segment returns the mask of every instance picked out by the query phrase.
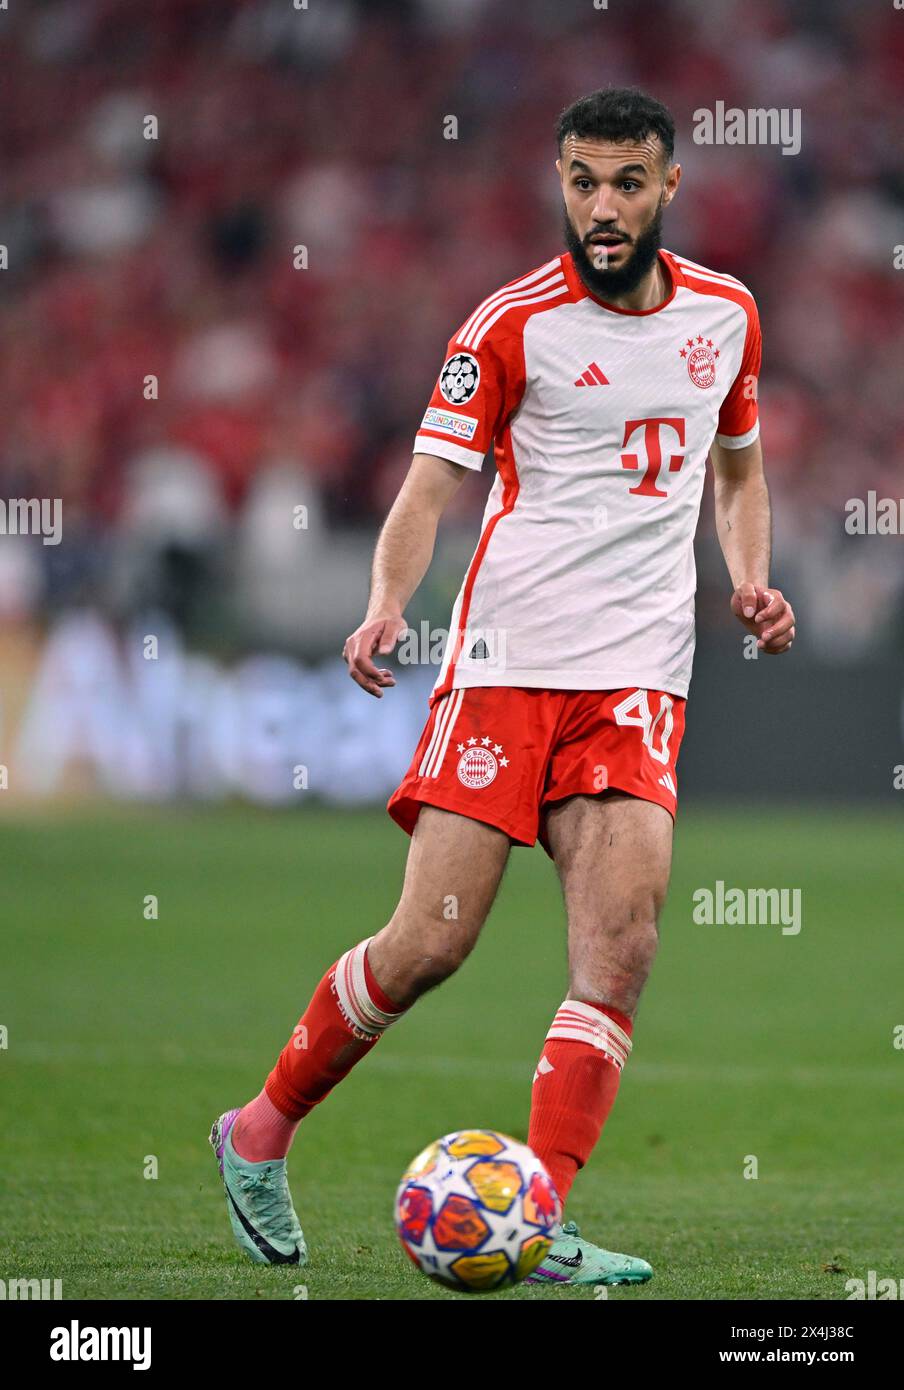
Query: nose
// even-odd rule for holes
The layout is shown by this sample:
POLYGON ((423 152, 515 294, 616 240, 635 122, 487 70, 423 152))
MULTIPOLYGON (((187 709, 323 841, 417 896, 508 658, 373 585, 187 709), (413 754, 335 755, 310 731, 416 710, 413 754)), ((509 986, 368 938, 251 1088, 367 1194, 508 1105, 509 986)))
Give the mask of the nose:
POLYGON ((604 225, 617 222, 617 213, 613 191, 608 186, 600 185, 593 207, 592 216, 595 223, 604 225))

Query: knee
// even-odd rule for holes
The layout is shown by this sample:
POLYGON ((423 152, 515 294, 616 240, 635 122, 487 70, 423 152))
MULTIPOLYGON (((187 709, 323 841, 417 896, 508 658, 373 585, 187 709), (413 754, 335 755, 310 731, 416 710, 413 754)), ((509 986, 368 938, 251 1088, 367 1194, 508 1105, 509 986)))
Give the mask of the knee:
POLYGON ((659 934, 658 930, 659 904, 652 894, 644 894, 632 900, 610 919, 600 925, 599 934, 608 953, 628 961, 634 961, 639 968, 651 964, 658 946, 659 934))
POLYGON ((395 934, 392 923, 371 942, 369 958, 378 980, 388 995, 402 1007, 408 1007, 425 992, 438 985, 455 973, 470 952, 473 942, 464 934, 459 935, 450 924, 445 924, 445 930, 435 933, 421 929, 413 936, 408 932, 395 934))
POLYGON ((658 906, 651 900, 636 905, 632 910, 627 921, 622 923, 616 933, 616 938, 627 956, 637 962, 638 968, 650 969, 657 950, 659 942, 658 919, 658 906))
POLYGON ((583 945, 572 953, 569 990, 572 997, 590 1002, 609 1003, 627 1013, 631 1014, 651 970, 658 946, 658 917, 656 904, 650 900, 636 902, 615 920, 589 927, 574 934, 583 945))
POLYGON ((409 963, 411 985, 419 995, 441 983, 457 971, 469 953, 469 947, 463 943, 452 940, 446 940, 431 944, 428 948, 419 950, 409 963))

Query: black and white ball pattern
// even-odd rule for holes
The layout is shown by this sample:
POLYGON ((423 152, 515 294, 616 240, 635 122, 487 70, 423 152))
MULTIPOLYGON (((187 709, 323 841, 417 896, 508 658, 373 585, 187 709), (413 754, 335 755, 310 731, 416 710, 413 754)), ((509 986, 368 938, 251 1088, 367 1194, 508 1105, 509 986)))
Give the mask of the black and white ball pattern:
POLYGON ((473 397, 478 387, 480 375, 479 365, 475 357, 468 353, 463 352, 450 357, 443 366, 439 379, 440 390, 443 397, 452 405, 461 405, 473 397))

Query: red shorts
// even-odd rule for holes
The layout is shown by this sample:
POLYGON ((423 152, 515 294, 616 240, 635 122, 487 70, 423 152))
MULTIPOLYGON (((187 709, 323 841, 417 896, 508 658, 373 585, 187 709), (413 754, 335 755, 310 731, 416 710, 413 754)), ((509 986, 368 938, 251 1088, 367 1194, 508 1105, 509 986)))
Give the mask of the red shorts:
POLYGON ((539 836, 545 847, 544 812, 554 803, 577 794, 596 795, 613 788, 661 805, 674 816, 677 796, 676 762, 684 727, 685 698, 657 691, 631 688, 614 691, 576 691, 494 686, 453 690, 434 704, 407 774, 388 802, 388 812, 410 835, 423 804, 430 804, 496 826, 518 844, 533 845, 539 836))

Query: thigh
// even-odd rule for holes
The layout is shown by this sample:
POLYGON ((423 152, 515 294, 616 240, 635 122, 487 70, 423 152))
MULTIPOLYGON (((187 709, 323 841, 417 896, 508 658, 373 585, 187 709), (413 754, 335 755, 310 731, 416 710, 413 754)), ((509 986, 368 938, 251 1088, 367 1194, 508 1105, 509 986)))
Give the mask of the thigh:
POLYGON ((512 847, 508 836, 493 826, 432 806, 423 806, 412 834, 400 902, 388 925, 373 938, 368 954, 372 967, 387 993, 401 1002, 417 984, 427 986, 449 975, 472 949, 494 901, 512 847))
POLYGON ((673 821, 668 811, 660 805, 618 792, 609 792, 597 797, 575 796, 552 807, 547 816, 546 833, 561 882, 567 913, 571 996, 609 1002, 631 1013, 655 953, 658 917, 666 895, 671 865, 673 821))

